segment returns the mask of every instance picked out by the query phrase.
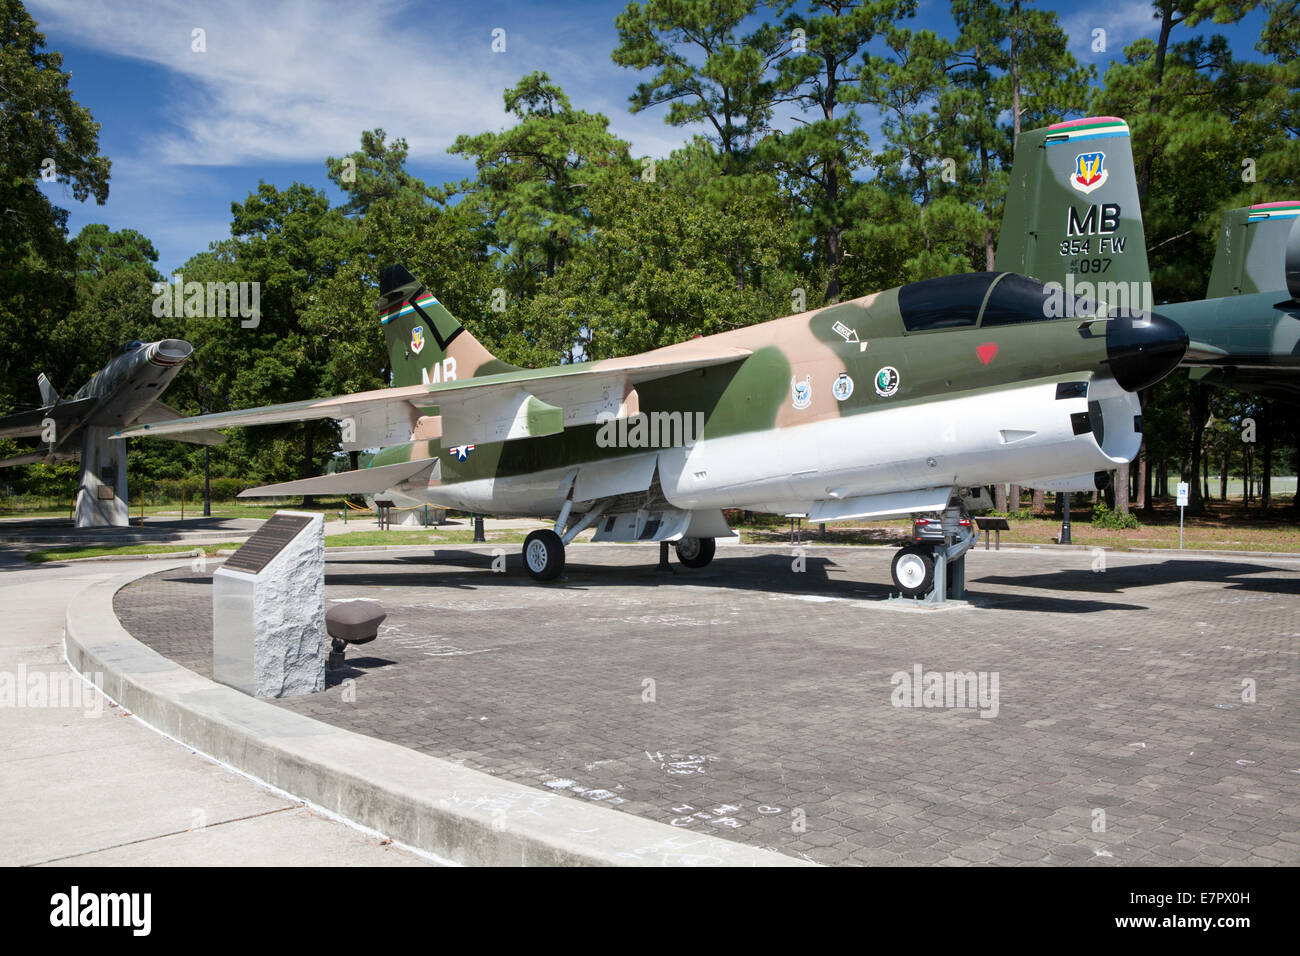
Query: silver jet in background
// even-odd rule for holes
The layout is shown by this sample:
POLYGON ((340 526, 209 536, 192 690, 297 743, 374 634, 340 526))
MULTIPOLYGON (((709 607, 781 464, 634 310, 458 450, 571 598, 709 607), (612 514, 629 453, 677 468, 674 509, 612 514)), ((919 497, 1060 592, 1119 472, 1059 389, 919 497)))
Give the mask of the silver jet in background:
MULTIPOLYGON (((62 399, 43 373, 38 379, 43 406, 0 418, 0 438, 39 437, 42 445, 30 452, 0 460, 0 467, 34 463, 51 463, 80 457, 81 463, 75 511, 76 527, 123 526, 128 524, 126 451, 125 442, 109 440, 109 436, 127 425, 162 422, 181 417, 180 413, 162 403, 158 398, 192 353, 192 346, 183 340, 166 339, 150 343, 134 341, 122 345, 114 358, 69 399, 62 399)), ((179 440, 211 445, 221 444, 225 437, 214 430, 198 430, 173 436, 179 440)))

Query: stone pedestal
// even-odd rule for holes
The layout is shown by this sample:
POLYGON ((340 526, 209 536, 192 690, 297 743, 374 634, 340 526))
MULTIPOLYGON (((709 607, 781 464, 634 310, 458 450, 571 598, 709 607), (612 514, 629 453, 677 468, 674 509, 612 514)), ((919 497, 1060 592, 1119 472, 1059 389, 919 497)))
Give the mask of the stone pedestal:
POLYGON ((75 527, 128 526, 126 441, 109 439, 115 429, 89 425, 84 430, 79 479, 75 508, 75 527))
POLYGON ((283 697, 324 690, 327 653, 324 598, 324 524, 322 515, 279 511, 213 575, 213 675, 215 680, 257 697, 283 697))

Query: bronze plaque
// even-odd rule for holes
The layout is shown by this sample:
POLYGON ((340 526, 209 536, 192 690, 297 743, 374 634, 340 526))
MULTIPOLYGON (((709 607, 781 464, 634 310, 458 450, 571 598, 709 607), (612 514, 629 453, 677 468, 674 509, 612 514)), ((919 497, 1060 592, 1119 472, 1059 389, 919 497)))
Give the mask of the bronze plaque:
POLYGON ((226 568, 255 574, 260 573, 281 550, 311 521, 311 517, 286 514, 275 514, 250 536, 246 542, 224 562, 226 568))

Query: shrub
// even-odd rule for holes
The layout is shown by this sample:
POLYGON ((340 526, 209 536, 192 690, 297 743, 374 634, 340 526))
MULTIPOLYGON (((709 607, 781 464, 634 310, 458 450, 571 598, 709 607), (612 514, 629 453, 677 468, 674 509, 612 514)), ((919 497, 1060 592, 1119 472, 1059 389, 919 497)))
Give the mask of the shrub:
POLYGON ((1111 510, 1104 501, 1099 501, 1093 508, 1091 520, 1091 524, 1096 527, 1120 530, 1125 529, 1136 529, 1140 527, 1140 523, 1135 516, 1131 514, 1123 515, 1111 510))

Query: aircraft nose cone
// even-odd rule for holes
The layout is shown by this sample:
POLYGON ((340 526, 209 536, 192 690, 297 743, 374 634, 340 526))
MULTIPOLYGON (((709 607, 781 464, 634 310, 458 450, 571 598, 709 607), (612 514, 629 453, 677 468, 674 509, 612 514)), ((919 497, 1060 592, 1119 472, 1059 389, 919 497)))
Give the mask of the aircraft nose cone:
POLYGON ((1121 309, 1107 324, 1106 337, 1107 360, 1117 383, 1128 392, 1135 392, 1154 384, 1174 370, 1185 354, 1189 341, 1187 334, 1176 322, 1159 314, 1132 313, 1121 309))

